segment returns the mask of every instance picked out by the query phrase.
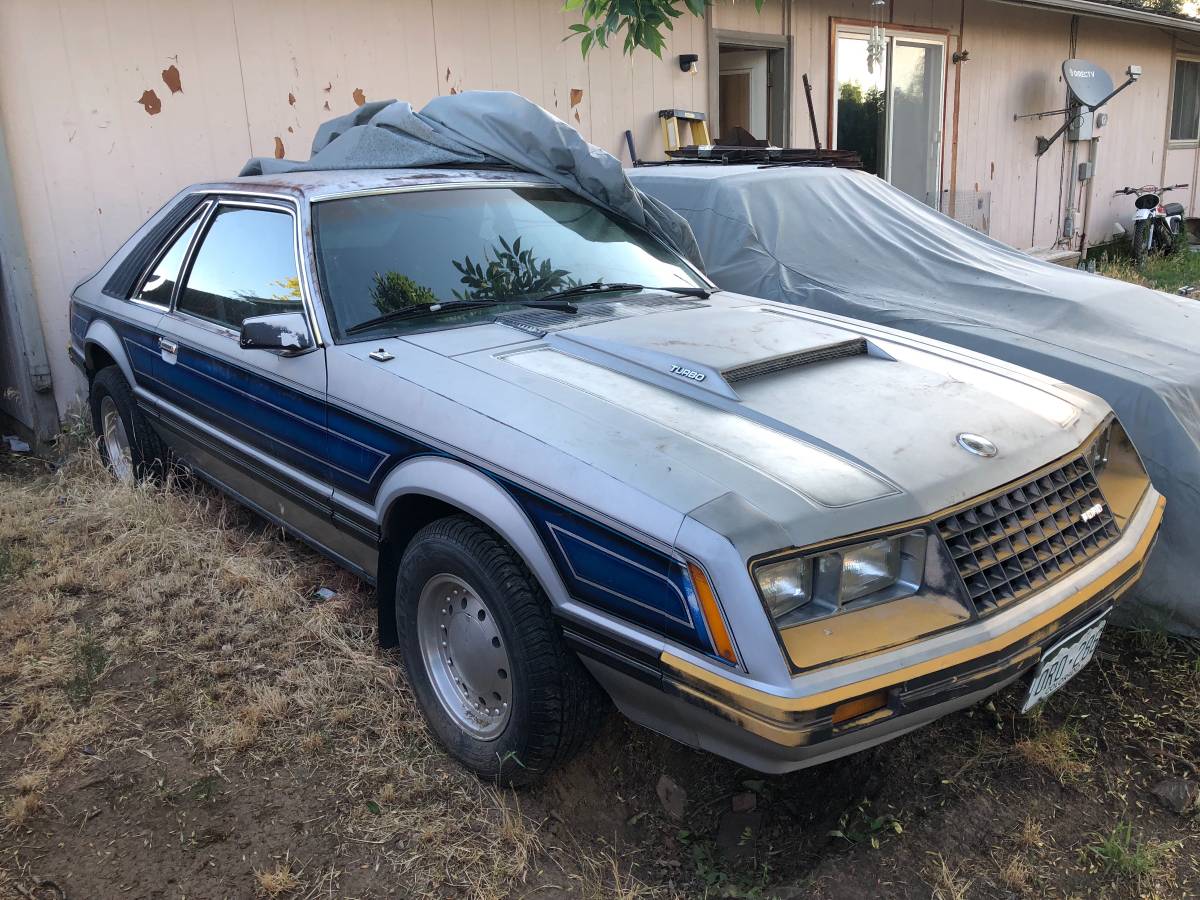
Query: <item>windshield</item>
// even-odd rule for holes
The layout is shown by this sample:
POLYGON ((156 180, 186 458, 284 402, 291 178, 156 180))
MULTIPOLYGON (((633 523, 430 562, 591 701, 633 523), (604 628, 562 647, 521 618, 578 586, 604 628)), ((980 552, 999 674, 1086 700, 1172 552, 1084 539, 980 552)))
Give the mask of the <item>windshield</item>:
MULTIPOLYGON (((483 302, 485 307, 536 300, 566 289, 597 282, 660 286, 703 287, 703 283, 675 254, 648 236, 566 190, 549 187, 475 187, 365 195, 314 203, 312 212, 322 288, 336 332, 344 338, 348 329, 390 313, 424 306, 439 326, 494 316, 489 308, 466 310, 461 301, 483 302), (444 312, 427 309, 445 302, 444 312)), ((430 319, 400 316, 369 331, 429 328, 430 319)), ((589 302, 590 296, 578 296, 571 302, 589 302)))

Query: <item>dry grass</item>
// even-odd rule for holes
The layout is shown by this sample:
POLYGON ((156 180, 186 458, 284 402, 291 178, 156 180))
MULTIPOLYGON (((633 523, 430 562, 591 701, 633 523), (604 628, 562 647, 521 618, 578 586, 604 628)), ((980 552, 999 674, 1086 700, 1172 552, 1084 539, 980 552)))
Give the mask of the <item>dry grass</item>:
POLYGON ((1068 728, 1060 727, 1040 732, 1016 742, 1013 747, 1015 754, 1026 764, 1045 771, 1063 784, 1079 780, 1090 772, 1091 766, 1073 733, 1068 728))
POLYGON ((256 879, 259 892, 266 897, 275 898, 295 893, 301 888, 302 883, 297 873, 293 872, 290 861, 285 860, 268 871, 256 872, 256 879))
MULTIPOLYGON (((313 772, 313 792, 338 799, 328 811, 330 841, 360 851, 370 867, 417 895, 505 896, 536 874, 531 860, 542 851, 538 822, 530 821, 512 795, 480 782, 449 762, 431 741, 394 659, 376 648, 373 602, 365 587, 207 490, 117 485, 86 452, 73 454, 56 474, 33 481, 0 480, 0 547, 5 547, 0 599, 0 736, 22 749, 21 769, 0 792, 7 828, 22 826, 42 815, 41 796, 101 756, 135 752, 151 757, 171 747, 213 773, 254 772, 266 767, 313 772), (333 600, 314 602, 314 590, 326 584, 338 591, 333 600)), ((256 874, 256 890, 273 897, 298 890, 292 863, 256 874)), ((604 865, 596 873, 596 891, 630 895, 628 878, 604 865)))
POLYGON ((931 857, 928 875, 928 880, 932 888, 932 897, 936 900, 966 900, 973 882, 961 874, 959 870, 951 866, 941 853, 933 853, 931 857))

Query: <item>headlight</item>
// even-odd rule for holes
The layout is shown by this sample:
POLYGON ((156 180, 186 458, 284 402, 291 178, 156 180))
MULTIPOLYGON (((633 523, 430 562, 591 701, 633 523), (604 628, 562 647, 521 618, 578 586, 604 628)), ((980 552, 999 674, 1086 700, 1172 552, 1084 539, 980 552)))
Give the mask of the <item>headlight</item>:
POLYGON ((925 531, 918 530, 846 546, 815 554, 796 557, 759 566, 754 571, 760 592, 776 625, 782 627, 833 614, 847 607, 854 608, 911 595, 919 590, 923 580, 928 536, 925 531))
POLYGON ((811 581, 812 567, 810 559, 797 558, 764 566, 758 569, 756 574, 761 592, 772 618, 778 621, 807 605, 811 600, 811 581))
POLYGON ((1122 528, 1135 511, 1150 484, 1145 468, 1136 449, 1119 421, 1114 416, 1101 431, 1091 446, 1087 449, 1087 459, 1102 493, 1118 524, 1122 528))

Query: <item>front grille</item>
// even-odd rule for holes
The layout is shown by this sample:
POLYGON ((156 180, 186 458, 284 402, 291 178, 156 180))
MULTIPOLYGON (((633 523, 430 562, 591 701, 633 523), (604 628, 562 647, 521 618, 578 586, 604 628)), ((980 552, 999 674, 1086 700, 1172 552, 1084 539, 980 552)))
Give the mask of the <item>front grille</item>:
POLYGON ((937 524, 977 610, 983 614, 1014 602, 1065 575, 1109 546, 1120 533, 1088 463, 1081 457, 1053 471, 940 519, 937 524), (1084 520, 1084 515, 1097 506, 1101 508, 1084 520))

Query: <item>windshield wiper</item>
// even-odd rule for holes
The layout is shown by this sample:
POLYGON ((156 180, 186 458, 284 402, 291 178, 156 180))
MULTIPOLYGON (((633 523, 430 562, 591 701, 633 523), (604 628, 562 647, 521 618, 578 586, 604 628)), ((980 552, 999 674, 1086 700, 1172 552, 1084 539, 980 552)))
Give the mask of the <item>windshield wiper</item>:
POLYGON ((524 301, 529 305, 558 301, 570 297, 605 292, 662 291, 707 299, 711 293, 707 288, 684 286, 648 286, 636 283, 612 282, 595 281, 562 289, 533 300, 524 301))
POLYGON ((414 305, 391 311, 344 329, 346 335, 357 334, 391 322, 433 315, 449 310, 462 310, 495 305, 495 300, 456 300, 452 301, 442 301, 428 305, 414 305))

